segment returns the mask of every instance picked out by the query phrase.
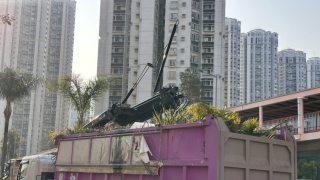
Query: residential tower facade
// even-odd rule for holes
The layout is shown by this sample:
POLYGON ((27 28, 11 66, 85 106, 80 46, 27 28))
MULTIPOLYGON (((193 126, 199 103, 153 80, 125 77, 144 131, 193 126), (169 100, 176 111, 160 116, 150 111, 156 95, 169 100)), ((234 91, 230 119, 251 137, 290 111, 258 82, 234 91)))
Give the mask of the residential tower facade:
POLYGON ((307 62, 307 87, 308 89, 311 88, 319 87, 320 85, 320 57, 311 57, 313 58, 309 58, 307 62))
POLYGON ((230 107, 236 106, 240 105, 240 50, 241 28, 241 22, 236 19, 232 18, 226 18, 225 21, 226 32, 225 33, 225 75, 224 73, 225 81, 225 88, 224 92, 225 96, 224 102, 225 100, 225 106, 230 107))
MULTIPOLYGON (((155 0, 101 0, 100 23, 100 34, 97 75, 106 75, 118 78, 121 84, 111 88, 102 98, 99 102, 95 104, 95 115, 99 114, 111 107, 114 102, 122 102, 128 91, 135 83, 138 77, 148 63, 156 64, 159 55, 157 52, 163 49, 163 31, 164 19, 162 18, 164 10, 164 0, 157 1, 155 0)), ((151 97, 153 93, 153 81, 157 73, 151 69, 146 74, 128 100, 128 104, 134 105, 151 97)))
POLYGON ((178 86, 181 82, 180 77, 180 73, 185 71, 188 68, 192 68, 194 73, 199 73, 201 76, 203 97, 202 100, 206 103, 220 108, 224 106, 224 52, 225 13, 225 0, 194 0, 190 2, 188 1, 180 0, 178 1, 167 1, 166 4, 165 29, 165 37, 164 41, 168 42, 173 24, 179 19, 179 28, 175 36, 175 41, 172 45, 169 54, 163 77, 163 85, 166 86, 174 85, 178 86))
MULTIPOLYGON (((67 75, 71 74, 72 69, 75 15, 76 2, 73 0, 51 0, 45 1, 23 0, 0 0, 0 11, 6 14, 14 15, 15 19, 11 26, 0 24, 0 66, 1 70, 8 67, 24 72, 32 73, 35 76, 41 77, 47 81, 56 79, 62 75, 67 75)), ((20 101, 14 102, 13 109, 9 128, 15 128, 21 136, 21 156, 32 154, 45 149, 48 141, 47 134, 51 131, 57 130, 68 125, 69 103, 55 92, 51 92, 43 85, 37 88, 31 95, 20 101)))
POLYGON ((277 55, 278 45, 278 34, 267 31, 260 29, 256 29, 241 35, 241 61, 240 66, 241 72, 240 76, 241 82, 240 93, 242 97, 240 103, 243 104, 277 96, 279 92, 278 91, 278 59, 277 55))
POLYGON ((307 87, 307 72, 306 55, 307 54, 302 51, 296 51, 292 49, 284 49, 286 50, 279 51, 278 54, 278 75, 279 95, 284 95, 292 93, 298 91, 305 90, 307 87))
POLYGON ((160 86, 170 86, 174 85, 179 86, 180 82, 180 73, 189 68, 193 68, 194 73, 201 73, 204 95, 203 100, 208 103, 219 107, 223 107, 224 73, 224 65, 223 61, 224 53, 224 43, 223 36, 224 34, 225 0, 195 0, 189 1, 179 0, 175 1, 133 0, 101 0, 100 27, 100 33, 97 75, 107 75, 119 78, 122 84, 115 87, 108 91, 100 101, 95 105, 95 116, 108 109, 114 102, 121 102, 124 98, 127 92, 134 84, 147 63, 152 63, 156 68, 147 72, 127 102, 128 104, 133 105, 140 103, 152 96, 162 57, 160 57, 165 47, 169 40, 174 24, 179 20, 179 25, 170 48, 163 74, 162 82, 160 86), (131 9, 129 5, 131 1, 131 9))

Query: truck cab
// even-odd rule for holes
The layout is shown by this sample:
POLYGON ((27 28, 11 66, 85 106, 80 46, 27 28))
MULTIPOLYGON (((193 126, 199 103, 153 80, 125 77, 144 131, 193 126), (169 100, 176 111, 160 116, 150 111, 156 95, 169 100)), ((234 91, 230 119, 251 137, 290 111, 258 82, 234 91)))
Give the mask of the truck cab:
POLYGON ((52 180, 55 178, 53 176, 55 168, 54 167, 55 156, 53 155, 35 155, 33 156, 27 156, 23 158, 22 159, 19 168, 17 179, 20 180, 42 180, 41 176, 45 176, 49 177, 45 179, 51 179, 47 174, 51 174, 52 176, 52 180))

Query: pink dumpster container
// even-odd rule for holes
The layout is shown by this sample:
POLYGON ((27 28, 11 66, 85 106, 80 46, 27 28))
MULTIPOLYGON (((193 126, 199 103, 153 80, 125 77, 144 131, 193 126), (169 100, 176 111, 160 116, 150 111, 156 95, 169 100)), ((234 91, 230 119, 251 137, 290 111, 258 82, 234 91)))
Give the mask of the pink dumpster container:
POLYGON ((61 139, 55 164, 56 168, 55 176, 55 180, 259 180, 291 180, 296 179, 296 145, 293 135, 288 131, 282 131, 283 140, 270 139, 262 137, 257 137, 233 133, 230 133, 224 122, 219 118, 208 115, 205 122, 198 123, 182 124, 159 127, 107 132, 65 136, 61 139), (146 157, 146 153, 140 152, 149 148, 148 156, 151 162, 145 163, 141 160, 146 157))

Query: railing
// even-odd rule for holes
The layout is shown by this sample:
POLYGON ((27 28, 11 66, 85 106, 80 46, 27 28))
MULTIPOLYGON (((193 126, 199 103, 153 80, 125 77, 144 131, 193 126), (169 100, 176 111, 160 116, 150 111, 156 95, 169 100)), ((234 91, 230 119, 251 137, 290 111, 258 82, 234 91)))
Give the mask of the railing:
MULTIPOLYGON (((298 115, 294 116, 286 117, 283 118, 266 121, 265 120, 264 125, 266 128, 270 128, 275 126, 279 124, 285 120, 288 120, 281 126, 286 126, 293 134, 297 134, 298 132, 298 115)), ((318 112, 309 113, 304 115, 304 133, 310 133, 320 131, 320 111, 316 111, 318 112)))

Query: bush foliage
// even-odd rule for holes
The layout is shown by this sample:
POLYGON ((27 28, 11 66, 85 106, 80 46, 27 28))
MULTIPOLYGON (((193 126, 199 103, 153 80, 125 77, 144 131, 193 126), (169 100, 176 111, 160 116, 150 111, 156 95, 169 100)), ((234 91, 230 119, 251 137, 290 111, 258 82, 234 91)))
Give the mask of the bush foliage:
POLYGON ((189 107, 176 110, 168 109, 163 109, 162 112, 154 112, 153 119, 154 117, 156 124, 169 125, 197 122, 205 120, 205 115, 211 114, 215 114, 217 116, 222 118, 228 128, 229 128, 230 132, 239 133, 243 134, 256 136, 273 138, 276 129, 281 123, 271 129, 267 129, 259 126, 258 118, 253 118, 242 120, 238 113, 230 111, 225 107, 221 109, 202 103, 193 103, 189 107))

